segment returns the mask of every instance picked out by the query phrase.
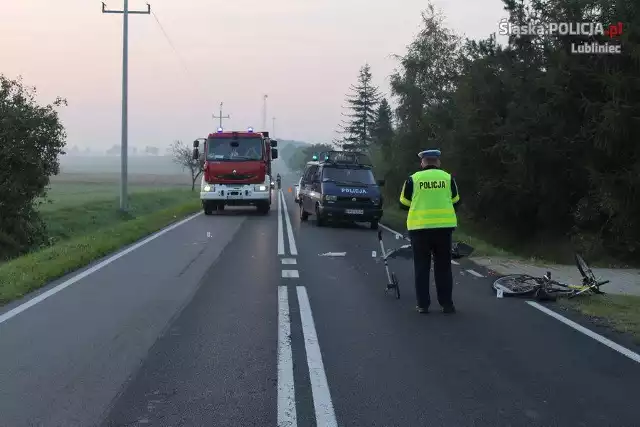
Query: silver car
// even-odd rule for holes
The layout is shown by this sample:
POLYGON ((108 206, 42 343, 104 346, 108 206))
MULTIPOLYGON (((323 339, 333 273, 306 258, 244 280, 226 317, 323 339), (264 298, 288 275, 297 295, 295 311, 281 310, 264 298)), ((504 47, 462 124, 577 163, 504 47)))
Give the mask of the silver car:
POLYGON ((299 203, 300 200, 299 199, 300 186, 302 179, 302 177, 301 177, 298 183, 294 184, 294 199, 296 203, 299 203))

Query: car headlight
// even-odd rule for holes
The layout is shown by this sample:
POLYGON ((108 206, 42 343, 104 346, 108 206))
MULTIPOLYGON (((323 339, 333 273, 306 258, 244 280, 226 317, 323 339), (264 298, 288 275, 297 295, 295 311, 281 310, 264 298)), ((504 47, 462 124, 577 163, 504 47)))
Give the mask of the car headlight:
POLYGON ((255 191, 267 191, 267 186, 265 185, 256 185, 254 188, 255 191))
POLYGON ((205 185, 203 188, 204 191, 207 192, 211 191, 212 189, 213 188, 209 185, 205 185))
POLYGON ((324 197, 325 201, 335 201, 337 200, 337 196, 331 195, 327 195, 324 197))

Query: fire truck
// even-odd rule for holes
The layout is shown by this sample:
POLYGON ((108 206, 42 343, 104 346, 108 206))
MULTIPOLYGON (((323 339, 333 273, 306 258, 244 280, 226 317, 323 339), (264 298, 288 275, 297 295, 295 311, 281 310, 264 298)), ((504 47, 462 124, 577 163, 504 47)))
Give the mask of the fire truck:
POLYGON ((204 213, 209 216, 215 211, 221 211, 226 206, 256 206, 260 213, 266 214, 270 211, 272 190, 271 161, 278 158, 277 141, 269 138, 269 132, 256 132, 250 127, 246 132, 228 131, 218 128, 217 132, 209 134, 207 138, 196 139, 193 144, 193 158, 203 162, 203 174, 201 183, 200 196, 204 213), (203 140, 202 152, 199 151, 200 140, 203 140))

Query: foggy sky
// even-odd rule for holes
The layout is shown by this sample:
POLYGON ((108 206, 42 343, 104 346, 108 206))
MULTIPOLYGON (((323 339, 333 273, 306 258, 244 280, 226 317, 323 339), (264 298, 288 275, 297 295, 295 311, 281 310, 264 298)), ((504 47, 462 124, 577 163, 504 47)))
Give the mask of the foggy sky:
MULTIPOLYGON (((262 127, 262 94, 268 94, 268 129, 276 116, 275 137, 313 142, 331 142, 340 121, 344 97, 355 80, 360 66, 369 61, 376 83, 384 93, 388 93, 388 77, 397 65, 391 54, 403 54, 420 27, 420 13, 428 4, 423 0, 323 0, 314 2, 290 0, 237 0, 229 1, 193 0, 150 0, 152 8, 177 50, 176 54, 162 32, 153 15, 131 15, 129 21, 129 142, 136 146, 155 145, 164 147, 176 139, 190 141, 215 129, 218 123, 211 116, 224 101, 227 128, 262 127)), ((79 145, 101 150, 120 143, 122 30, 122 15, 101 14, 101 0, 0 0, 0 72, 12 79, 22 74, 25 84, 37 86, 40 102, 50 102, 57 96, 65 97, 70 104, 60 112, 68 133, 68 146, 79 145)), ((497 30, 499 20, 506 15, 500 0, 441 0, 434 3, 445 12, 449 27, 470 37, 482 38, 497 30)), ((109 9, 122 9, 123 0, 107 0, 109 9)), ((129 0, 131 9, 145 9, 144 0, 129 0)))

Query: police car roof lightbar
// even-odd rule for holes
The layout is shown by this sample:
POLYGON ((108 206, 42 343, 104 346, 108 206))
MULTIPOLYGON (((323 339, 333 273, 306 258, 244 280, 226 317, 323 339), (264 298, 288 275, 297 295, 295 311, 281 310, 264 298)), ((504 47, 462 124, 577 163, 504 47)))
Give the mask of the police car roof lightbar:
MULTIPOLYGON (((328 151, 321 153, 323 158, 323 162, 327 163, 345 165, 372 166, 372 163, 368 157, 368 156, 362 153, 351 152, 337 151, 328 151)), ((317 156, 315 156, 314 160, 317 160, 317 156)))

